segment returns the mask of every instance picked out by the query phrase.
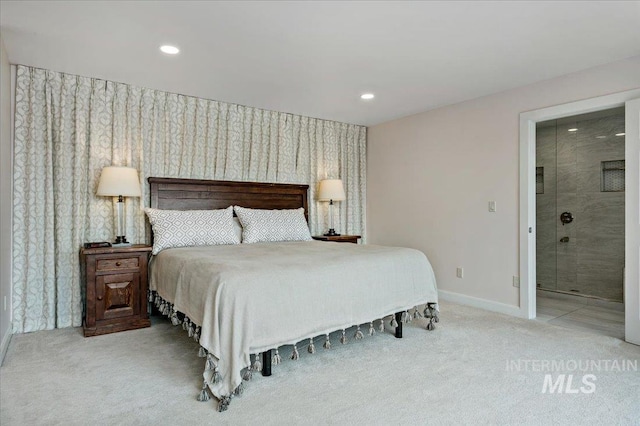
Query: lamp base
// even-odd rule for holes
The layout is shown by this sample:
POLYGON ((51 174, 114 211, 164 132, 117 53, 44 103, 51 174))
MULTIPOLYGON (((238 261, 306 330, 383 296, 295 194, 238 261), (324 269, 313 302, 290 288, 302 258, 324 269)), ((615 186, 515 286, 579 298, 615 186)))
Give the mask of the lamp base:
POLYGON ((112 245, 112 247, 128 247, 132 245, 131 243, 127 241, 125 236, 117 236, 115 241, 112 245))
POLYGON ((336 233, 335 229, 331 228, 328 232, 323 235, 326 236, 340 236, 340 234, 336 233))

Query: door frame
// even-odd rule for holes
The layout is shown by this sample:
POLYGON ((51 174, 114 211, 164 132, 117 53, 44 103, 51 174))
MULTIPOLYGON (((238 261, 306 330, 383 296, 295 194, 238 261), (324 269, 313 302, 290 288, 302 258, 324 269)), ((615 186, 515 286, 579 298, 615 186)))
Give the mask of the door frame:
MULTIPOLYGON (((640 88, 627 91, 525 112, 520 114, 519 185, 519 244, 520 254, 519 258, 520 288, 519 302, 520 316, 524 318, 532 319, 536 317, 536 205, 535 177, 536 155, 536 123, 549 120, 623 106, 626 102, 640 97, 640 88)), ((630 254, 625 252, 625 263, 630 265, 633 260, 629 258, 630 254)), ((627 162, 637 162, 638 158, 628 158, 624 157, 627 162)), ((629 231, 625 227, 625 240, 629 231)), ((639 303, 629 299, 626 303, 639 303)), ((628 207, 625 215, 631 214, 628 207)))

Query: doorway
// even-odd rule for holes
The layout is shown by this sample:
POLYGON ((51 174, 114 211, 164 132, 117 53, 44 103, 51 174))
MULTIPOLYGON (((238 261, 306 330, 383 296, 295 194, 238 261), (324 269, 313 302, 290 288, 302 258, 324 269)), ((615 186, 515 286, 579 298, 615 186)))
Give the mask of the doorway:
POLYGON ((557 325, 594 332, 619 338, 624 338, 623 282, 625 239, 625 115, 624 106, 600 111, 536 123, 536 276, 537 318, 557 325))
POLYGON ((615 94, 527 112, 520 115, 520 312, 523 317, 532 319, 536 317, 536 291, 537 287, 536 258, 536 125, 541 122, 614 108, 625 107, 625 167, 624 172, 626 188, 625 193, 625 255, 624 286, 625 326, 625 340, 631 343, 640 344, 640 267, 637 260, 640 256, 640 160, 640 90, 636 89, 615 94))

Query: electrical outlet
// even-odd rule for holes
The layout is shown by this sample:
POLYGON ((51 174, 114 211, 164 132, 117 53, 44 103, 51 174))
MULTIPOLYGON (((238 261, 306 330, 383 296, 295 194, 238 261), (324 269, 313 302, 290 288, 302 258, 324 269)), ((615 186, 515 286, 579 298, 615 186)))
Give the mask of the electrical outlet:
POLYGON ((513 281, 512 279, 513 286, 519 288, 520 286, 520 278, 517 276, 513 276, 513 281))
POLYGON ((456 276, 459 278, 463 278, 464 272, 464 271, 462 267, 458 267, 456 270, 456 276))

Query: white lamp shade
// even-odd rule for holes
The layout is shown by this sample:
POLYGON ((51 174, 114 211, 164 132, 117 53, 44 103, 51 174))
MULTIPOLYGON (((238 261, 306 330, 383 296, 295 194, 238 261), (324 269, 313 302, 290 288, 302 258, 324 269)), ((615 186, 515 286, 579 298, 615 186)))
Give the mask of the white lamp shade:
POLYGON ((97 196, 110 196, 137 197, 141 196, 141 189, 137 170, 133 168, 127 167, 108 166, 103 168, 97 190, 97 196))
POLYGON ((321 181, 319 186, 318 197, 318 201, 341 201, 346 199, 344 190, 342 180, 338 179, 327 179, 321 181))

